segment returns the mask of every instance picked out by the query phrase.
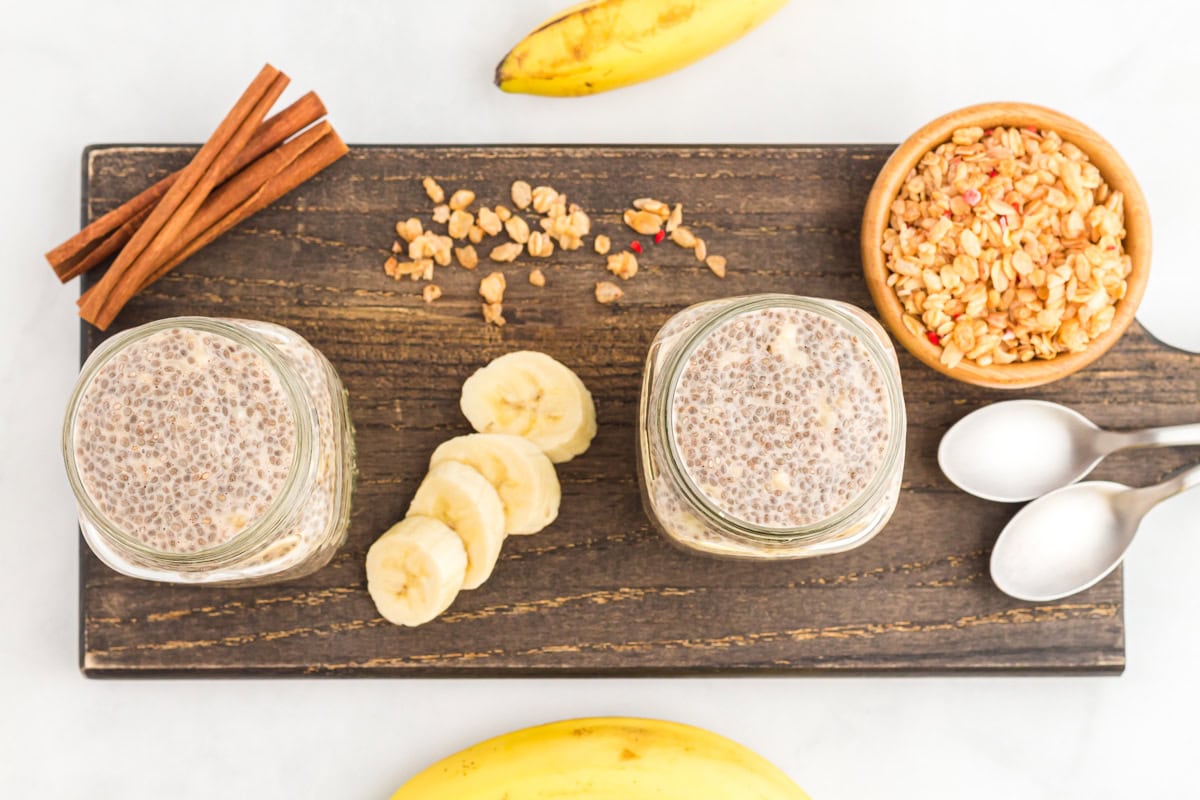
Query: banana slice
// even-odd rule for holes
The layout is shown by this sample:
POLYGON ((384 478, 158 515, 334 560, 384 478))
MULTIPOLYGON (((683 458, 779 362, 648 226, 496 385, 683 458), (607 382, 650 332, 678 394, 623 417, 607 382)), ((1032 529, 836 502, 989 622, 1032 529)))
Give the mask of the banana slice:
POLYGON ((418 626, 435 618, 450 606, 462 587, 467 565, 467 555, 462 542, 454 532, 440 521, 426 516, 409 516, 382 535, 369 549, 366 560, 367 589, 382 617, 397 625, 418 626))
POLYGON ((461 540, 466 550, 467 564, 462 589, 475 589, 490 576, 498 557, 504 538, 505 517, 503 504, 497 491, 485 477, 472 467, 455 461, 446 461, 431 468, 417 491, 408 510, 408 515, 423 515, 440 521, 453 530, 461 540))
POLYGON ((446 462, 457 462, 474 468, 496 489, 504 508, 506 534, 535 534, 556 519, 561 498, 561 488, 553 465, 545 454, 531 441, 516 435, 478 433, 456 437, 445 442, 434 451, 430 464, 431 468, 446 462))
POLYGON ((476 372, 464 383, 460 404, 462 411, 475 429, 482 433, 506 433, 525 437, 534 443, 555 463, 568 461, 586 450, 596 432, 595 410, 592 396, 583 383, 572 371, 546 354, 532 351, 518 351, 501 356, 476 372))

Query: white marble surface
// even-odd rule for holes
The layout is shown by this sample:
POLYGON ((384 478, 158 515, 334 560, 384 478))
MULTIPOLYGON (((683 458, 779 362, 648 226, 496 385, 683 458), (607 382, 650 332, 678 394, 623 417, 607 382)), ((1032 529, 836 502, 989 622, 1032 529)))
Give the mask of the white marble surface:
POLYGON ((1123 677, 1063 678, 417 681, 86 681, 77 671, 76 547, 72 504, 57 452, 60 414, 76 371, 75 287, 59 287, 40 254, 76 228, 80 149, 90 142, 190 142, 203 138, 243 83, 267 58, 289 71, 296 87, 319 89, 347 140, 361 142, 894 142, 939 113, 977 100, 1022 99, 1057 107, 1088 122, 1116 144, 1143 181, 1155 220, 1155 268, 1143 317, 1159 334, 1200 347, 1195 305, 1200 171, 1200 61, 1193 4, 1142 2, 966 3, 797 1, 744 41, 679 74, 629 90, 572 102, 507 96, 491 87, 492 66, 509 45, 567 0, 468 2, 78 2, 4 0, 0 39, 0 182, 0 519, 6 578, 0 588, 0 796, 16 798, 381 797, 429 761, 483 737, 522 725, 575 715, 626 714, 667 717, 704 725, 742 740, 777 762, 818 798, 1042 798, 1196 797, 1200 784, 1194 765, 1200 594, 1191 586, 1200 556, 1200 491, 1158 509, 1127 564, 1128 667, 1123 677))

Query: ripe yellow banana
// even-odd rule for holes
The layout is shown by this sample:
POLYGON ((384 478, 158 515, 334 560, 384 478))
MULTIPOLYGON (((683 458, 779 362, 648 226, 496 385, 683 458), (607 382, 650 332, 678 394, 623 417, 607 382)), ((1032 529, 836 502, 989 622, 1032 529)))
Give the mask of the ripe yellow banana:
POLYGON ((391 798, 397 800, 652 800, 811 800, 777 767, 743 746, 707 730, 672 722, 630 718, 594 718, 563 721, 516 731, 483 742, 436 763, 407 782, 391 798))
POLYGON ((681 68, 738 39, 777 11, 788 0, 592 0, 569 9, 542 24, 510 51, 496 69, 496 83, 503 91, 541 95, 574 96, 592 94, 654 78, 681 68))

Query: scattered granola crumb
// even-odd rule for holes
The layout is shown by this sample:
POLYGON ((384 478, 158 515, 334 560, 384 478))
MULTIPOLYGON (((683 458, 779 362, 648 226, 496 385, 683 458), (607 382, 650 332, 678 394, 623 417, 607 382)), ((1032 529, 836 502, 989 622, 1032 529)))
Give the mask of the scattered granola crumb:
POLYGON ((530 185, 524 181, 518 180, 513 183, 511 189, 511 198, 514 205, 519 209, 523 210, 528 208, 532 200, 532 191, 530 185))
POLYGON ((436 205, 444 202, 445 198, 445 194, 443 189, 433 177, 425 177, 422 183, 426 193, 431 201, 436 205))
POLYGON ((546 282, 544 275, 540 269, 536 268, 530 272, 528 277, 529 283, 536 287, 544 287, 546 282))
POLYGON ((526 246, 529 254, 534 257, 548 257, 553 254, 554 246, 553 241, 547 234, 540 232, 534 232, 530 234, 528 242, 526 246))
POLYGON ((467 239, 473 244, 480 244, 484 237, 484 231, 479 225, 472 225, 467 232, 467 239))
POLYGON ((622 251, 607 257, 607 269, 615 275, 619 277, 623 280, 627 280, 633 277, 638 272, 638 264, 636 256, 632 252, 626 251, 622 251))
POLYGON ((494 212, 499 219, 503 222, 507 221, 512 215, 512 211, 505 206, 501 205, 496 205, 494 211, 494 212))
POLYGON ((422 259, 418 262, 422 269, 419 274, 415 273, 410 276, 413 281, 420 279, 427 280, 432 280, 434 269, 434 261, 430 259, 422 259))
POLYGON ((673 208, 665 224, 665 228, 668 233, 672 232, 682 224, 682 203, 676 203, 673 208))
POLYGON ((436 284, 427 284, 422 291, 422 297, 425 303, 430 304, 442 296, 442 290, 436 284))
POLYGON ((705 262, 713 273, 720 278, 724 278, 726 274, 726 268, 727 262, 726 258, 718 255, 709 255, 705 262))
POLYGON ((489 258, 493 261, 500 262, 512 262, 518 257, 524 248, 522 244, 514 242, 509 242, 497 246, 492 249, 489 254, 489 258))
POLYGON ((478 213, 478 225, 487 235, 492 236, 497 235, 503 227, 503 222, 495 212, 486 207, 481 207, 478 213))
POLYGON ((683 226, 678 226, 675 230, 671 232, 671 241, 684 248, 691 249, 696 246, 697 239, 689 229, 683 226))
POLYGON ((400 241, 398 240, 393 242, 391 249, 392 254, 397 254, 401 253, 405 251, 405 245, 400 241))
POLYGON ((398 280, 405 276, 411 276, 415 279, 424 272, 425 268, 424 260, 417 260, 401 262, 390 256, 385 263, 384 268, 386 274, 395 279, 398 280))
POLYGON ((460 240, 466 238, 474 222, 474 216, 468 212, 463 210, 454 210, 450 217, 448 225, 448 233, 452 238, 460 240))
POLYGON ((493 304, 497 304, 502 301, 504 292, 506 287, 506 281, 503 273, 497 271, 491 273, 481 280, 479 288, 479 295, 488 303, 493 304))
POLYGON ((433 209, 432 218, 433 221, 440 224, 444 224, 449 221, 451 214, 450 209, 448 205, 443 204, 437 206, 433 209))
POLYGON ((595 283, 595 297, 598 302, 602 304, 609 304, 619 299, 623 296, 623 290, 615 284, 609 281, 604 281, 595 283))
POLYGON ((506 321, 502 314, 503 309, 501 303, 485 303, 481 305, 483 318, 485 322, 499 326, 505 325, 506 321))
POLYGON ((632 206, 638 210, 643 210, 656 215, 664 220, 668 219, 670 212, 670 208, 667 204, 657 200, 649 198, 640 198, 633 201, 632 206))
POLYGON ((623 215, 623 219, 626 225, 640 234, 647 235, 654 235, 662 226, 663 219, 656 214, 648 211, 636 211, 628 208, 623 215))
POLYGON ((549 214, 552 205, 558 201, 560 196, 558 192, 552 188, 547 186, 538 186, 532 190, 531 200, 534 210, 540 214, 549 214))
POLYGON ((478 255, 474 247, 470 245, 465 245, 467 246, 454 248, 454 254, 460 266, 471 271, 478 266, 478 255))
POLYGON ((411 242, 423 232, 422 226, 420 220, 414 217, 406 220, 397 222, 395 228, 397 235, 406 242, 411 242))
POLYGON ((611 247, 611 240, 607 236, 600 234, 595 237, 594 244, 595 253, 602 255, 606 255, 609 251, 611 247))
POLYGON ((466 189, 461 189, 454 192, 449 201, 449 206, 451 210, 464 210, 474 202, 476 197, 474 192, 466 189))
POLYGON ((511 239, 518 244, 524 244, 529 240, 530 230, 527 222, 521 217, 517 215, 513 215, 510 219, 505 222, 505 229, 511 239))
POLYGON ((707 257, 707 249, 705 241, 703 239, 697 238, 694 247, 694 253, 698 261, 704 262, 707 257))

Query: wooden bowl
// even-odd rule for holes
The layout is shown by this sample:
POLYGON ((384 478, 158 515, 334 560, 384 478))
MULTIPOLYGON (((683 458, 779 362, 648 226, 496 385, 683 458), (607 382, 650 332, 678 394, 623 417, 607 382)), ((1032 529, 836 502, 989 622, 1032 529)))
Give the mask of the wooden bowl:
POLYGON ((902 144, 889 158, 876 180, 866 205, 861 234, 862 263, 868 287, 884 324, 907 350, 931 368, 964 382, 994 388, 1017 389, 1048 383, 1076 372, 1100 357, 1116 342, 1132 322, 1148 281, 1151 253, 1151 228, 1145 198, 1132 172, 1111 145, 1085 125, 1065 115, 1043 107, 1018 103, 989 103, 956 110, 925 125, 902 144), (1126 236, 1123 247, 1132 260, 1126 296, 1116 304, 1112 326, 1080 353, 1062 353, 1054 359, 981 367, 965 359, 951 370, 940 363, 941 347, 903 327, 903 306, 887 280, 889 273, 880 244, 889 221, 889 209, 912 169, 925 153, 948 141, 956 128, 976 126, 988 129, 995 126, 1031 126, 1054 131, 1083 151, 1097 167, 1110 188, 1123 192, 1126 236))

